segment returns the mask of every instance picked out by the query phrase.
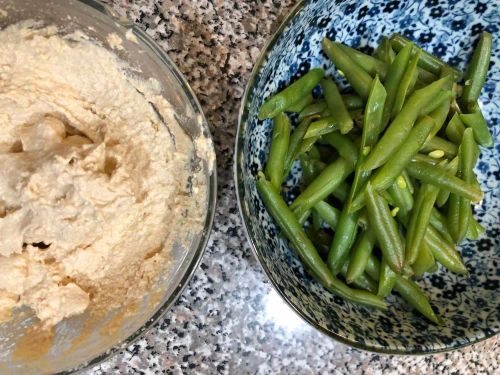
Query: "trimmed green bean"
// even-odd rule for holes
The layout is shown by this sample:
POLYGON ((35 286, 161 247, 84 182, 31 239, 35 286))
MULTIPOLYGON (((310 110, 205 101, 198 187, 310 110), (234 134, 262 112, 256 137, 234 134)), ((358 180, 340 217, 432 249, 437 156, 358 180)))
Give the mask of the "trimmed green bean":
POLYGON ((340 215, 340 210, 323 201, 320 201, 314 205, 314 211, 316 211, 323 220, 323 221, 329 225, 331 229, 335 229, 338 223, 340 215))
MULTIPOLYGON (((368 291, 372 293, 377 293, 378 288, 377 283, 374 282, 369 276, 364 273, 362 273, 357 279, 348 284, 350 284, 359 289, 362 289, 368 291)), ((341 273, 344 278, 346 278, 348 264, 350 264, 350 260, 347 260, 342 268, 341 273)))
POLYGON ((305 96, 311 93, 314 88, 320 82, 324 75, 324 70, 320 68, 312 69, 303 76, 288 86, 283 90, 271 97, 261 106, 258 117, 261 120, 268 118, 272 118, 298 102, 305 96))
POLYGON ((425 234, 424 241, 431 251, 436 260, 451 271, 460 274, 469 274, 460 255, 454 246, 446 241, 432 226, 428 226, 425 234))
POLYGON ((430 184, 422 184, 417 196, 416 203, 412 212, 408 226, 405 259, 406 264, 413 265, 418 255, 430 218, 431 212, 440 189, 430 184))
POLYGON ((369 181, 366 188, 367 207, 370 223, 373 227, 377 241, 386 260, 393 271, 399 274, 403 270, 404 254, 404 247, 398 232, 397 224, 392 216, 386 201, 376 192, 372 188, 369 181))
POLYGON ((447 158, 452 158, 457 155, 458 149, 456 145, 444 139, 437 136, 435 136, 428 140, 423 146, 420 150, 427 153, 436 150, 443 150, 447 158))
POLYGON ((419 90, 415 91, 408 99, 405 103, 401 111, 392 122, 387 129, 382 137, 367 157, 364 166, 364 170, 371 170, 379 167, 384 164, 387 160, 391 158, 395 150, 398 149, 402 142, 408 135, 422 108, 432 101, 446 81, 445 77, 419 90))
POLYGON ((462 101, 469 103, 474 103, 478 100, 482 88, 485 82, 489 66, 492 44, 492 35, 485 31, 483 31, 480 38, 479 42, 474 50, 472 58, 465 75, 465 82, 462 95, 462 101))
MULTIPOLYGON (((404 300, 428 319, 434 323, 442 325, 443 323, 442 319, 438 317, 432 308, 427 298, 415 282, 397 275, 394 289, 401 295, 404 300)), ((366 272, 370 277, 376 281, 379 280, 380 270, 380 263, 372 253, 367 263, 366 272)))
POLYGON ((353 248, 347 271, 345 276, 347 283, 351 284, 360 277, 362 276, 365 270, 368 259, 371 254, 376 240, 372 228, 368 228, 359 235, 357 240, 353 248))
POLYGON ((341 96, 348 110, 353 110, 362 109, 364 106, 364 102, 362 98, 356 95, 352 94, 345 94, 341 96))
POLYGON ((338 223, 335 229, 335 233, 328 255, 327 263, 334 276, 339 273, 349 254, 349 251, 355 239, 356 235, 358 219, 358 214, 350 214, 345 206, 340 215, 338 223))
POLYGON ((423 182, 432 184, 442 189, 450 191, 450 192, 464 197, 471 200, 473 202, 478 202, 482 199, 483 195, 482 191, 477 187, 467 183, 451 174, 441 167, 428 164, 424 162, 415 161, 411 161, 407 166, 406 170, 408 171, 410 175, 422 181, 423 182))
POLYGON ((409 214, 413 207, 414 203, 413 195, 411 193, 408 187, 401 187, 396 180, 387 190, 387 191, 391 196, 396 205, 399 209, 397 216, 400 217, 401 215, 406 216, 409 214))
POLYGON ((326 142, 337 150, 340 156, 349 161, 353 167, 353 169, 356 164, 358 159, 358 149, 348 136, 340 134, 339 132, 332 132, 322 137, 326 142))
POLYGON ((342 134, 348 133, 353 127, 353 121, 344 103, 336 84, 333 80, 329 79, 324 79, 321 81, 321 85, 326 102, 331 115, 335 120, 342 134))
POLYGON ((321 114, 327 107, 326 103, 324 100, 320 100, 310 104, 304 108, 300 112, 298 117, 298 121, 301 121, 307 117, 321 114))
POLYGON ((465 127, 458 114, 456 113, 455 113, 448 123, 445 130, 446 135, 448 139, 457 145, 460 145, 465 127))
POLYGON ((381 42, 377 48, 375 52, 375 57, 382 61, 383 61, 388 64, 392 64, 396 56, 395 52, 393 50, 389 39, 385 37, 384 36, 381 42))
MULTIPOLYGON (((444 169, 449 173, 455 176, 457 174, 459 165, 459 159, 460 158, 456 157, 455 158, 451 160, 448 164, 444 166, 444 169)), ((448 200, 450 194, 450 190, 441 190, 438 195, 437 199, 436 200, 436 204, 439 208, 440 207, 444 206, 448 200)))
POLYGON ((386 75, 388 67, 386 63, 372 56, 366 54, 348 46, 343 44, 339 44, 339 46, 352 60, 373 77, 377 75, 381 77, 383 81, 386 75))
POLYGON ((418 50, 417 52, 410 60, 399 83, 398 88, 396 92, 394 103, 392 109, 391 119, 394 119, 401 110, 407 96, 411 92, 416 81, 417 75, 417 64, 419 59, 420 53, 418 50))
POLYGON ((327 116, 329 117, 324 117, 316 121, 312 122, 309 126, 305 135, 304 134, 304 139, 317 138, 321 136, 332 132, 338 130, 339 126, 336 118, 332 116, 327 116))
MULTIPOLYGON (((451 67, 447 64, 438 58, 434 56, 423 50, 422 50, 421 55, 419 61, 419 66, 424 69, 438 76, 439 76, 440 72, 443 67, 447 67, 453 71, 454 75, 456 81, 460 80, 463 74, 458 70, 451 67)), ((392 47, 397 51, 401 50, 403 48, 408 44, 412 44, 412 42, 401 35, 395 34, 390 38, 392 47)))
POLYGON ((385 104, 382 125, 384 129, 389 122, 391 117, 392 111, 398 92, 398 88, 403 77, 409 62, 411 53, 412 45, 408 45, 399 52, 390 66, 384 83, 384 86, 387 92, 386 104, 385 104))
POLYGON ((290 137, 290 122, 288 118, 284 113, 279 113, 273 120, 274 125, 269 155, 267 163, 266 162, 265 173, 267 178, 277 190, 279 190, 283 181, 286 155, 288 150, 290 137))
POLYGON ((447 242, 451 243, 454 241, 453 240, 448 230, 447 221, 447 220, 444 215, 440 212, 434 207, 431 212, 429 222, 447 242))
MULTIPOLYGON (((395 152, 392 156, 373 176, 370 181, 374 190, 380 192, 385 190, 390 187, 401 173, 412 158, 418 151, 424 143, 434 126, 434 121, 429 117, 423 117, 410 131, 410 133, 406 139, 395 152)), ((363 207, 365 196, 363 188, 356 197, 350 207, 351 213, 363 207)))
MULTIPOLYGON (((427 116, 425 115, 431 116, 432 113, 442 106, 444 102, 450 102, 450 104, 452 99, 453 99, 453 95, 452 91, 448 90, 442 90, 435 96, 434 100, 424 107, 422 109, 419 115, 422 116, 427 116)), ((436 116, 432 115, 433 119, 436 116)))
POLYGON ((378 289, 377 295, 383 298, 390 294, 393 288, 396 281, 396 275, 387 262, 385 257, 382 256, 378 289))
POLYGON ((297 159, 297 153, 302 143, 303 139, 312 120, 311 118, 304 118, 295 129, 291 134, 289 141, 289 146, 285 160, 285 168, 284 177, 286 177, 291 169, 294 161, 297 159))
POLYGON ((313 103, 314 99, 311 93, 303 97, 298 101, 285 109, 285 112, 292 112, 297 113, 301 112, 304 108, 312 103, 313 103))
POLYGON ((422 242, 419 249, 418 254, 412 266, 413 270, 415 276, 420 277, 426 272, 428 272, 435 264, 435 259, 427 244, 424 242, 422 242))
POLYGON ((372 81, 372 77, 357 64, 340 48, 338 43, 334 43, 327 38, 324 38, 322 42, 322 46, 325 53, 332 61, 336 67, 340 70, 351 85, 356 93, 364 99, 368 97, 372 81))
POLYGON ((472 113, 466 114, 459 114, 460 118, 464 124, 468 127, 472 128, 476 140, 478 144, 485 147, 489 147, 493 146, 493 139, 491 134, 488 128, 487 124, 479 107, 473 107, 472 113))
POLYGON ((349 174, 351 174, 354 168, 352 163, 341 157, 324 169, 319 176, 315 178, 295 200, 290 207, 293 210, 297 217, 301 217, 304 213, 306 211, 313 207, 317 203, 325 199, 346 179, 349 174))

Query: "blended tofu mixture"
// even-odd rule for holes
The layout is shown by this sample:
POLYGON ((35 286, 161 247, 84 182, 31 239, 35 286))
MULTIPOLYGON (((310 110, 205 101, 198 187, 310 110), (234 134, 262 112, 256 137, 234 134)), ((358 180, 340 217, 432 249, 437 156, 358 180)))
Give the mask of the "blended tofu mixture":
POLYGON ((32 309, 45 326, 53 326, 63 319, 93 308, 110 309, 146 294, 161 270, 167 267, 171 245, 183 235, 200 231, 205 215, 206 188, 196 182, 190 167, 194 152, 193 141, 183 132, 155 82, 133 78, 125 64, 109 51, 79 34, 62 36, 55 27, 41 27, 32 21, 8 27, 0 32, 0 319, 8 320, 16 308, 26 306, 32 309))

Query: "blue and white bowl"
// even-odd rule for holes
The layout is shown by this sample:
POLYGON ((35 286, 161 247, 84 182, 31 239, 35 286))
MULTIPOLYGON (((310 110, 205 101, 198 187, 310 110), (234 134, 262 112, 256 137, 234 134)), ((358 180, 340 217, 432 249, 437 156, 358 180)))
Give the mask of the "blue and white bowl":
MULTIPOLYGON (((257 257, 275 288, 287 303, 306 321, 329 336, 357 348, 380 352, 414 354, 438 352, 459 348, 495 335, 500 329, 500 226, 499 222, 500 208, 500 109, 500 41, 496 39, 500 25, 500 7, 498 2, 446 0, 408 1, 347 1, 311 0, 297 6, 265 48, 253 71, 240 112, 235 161, 235 174, 240 210, 248 236, 257 257), (494 148, 483 149, 476 170, 485 196, 481 204, 475 207, 476 216, 487 231, 478 241, 465 242, 460 248, 470 274, 468 278, 454 274, 442 268, 418 281, 436 309, 446 322, 444 326, 434 325, 413 310, 399 298, 390 295, 388 311, 372 310, 353 304, 330 293, 308 275, 285 241, 280 238, 278 229, 265 209, 256 189, 255 178, 258 171, 263 169, 268 155, 271 138, 271 120, 259 121, 256 116, 263 101, 314 67, 324 67, 329 75, 334 74, 331 64, 321 50, 320 41, 325 36, 371 53, 383 36, 398 32, 413 40, 430 52, 463 70, 481 30, 488 30, 494 37, 490 71, 480 101, 495 141, 494 148)), ((286 183, 290 190, 286 199, 293 199, 301 174, 297 164, 286 183)))

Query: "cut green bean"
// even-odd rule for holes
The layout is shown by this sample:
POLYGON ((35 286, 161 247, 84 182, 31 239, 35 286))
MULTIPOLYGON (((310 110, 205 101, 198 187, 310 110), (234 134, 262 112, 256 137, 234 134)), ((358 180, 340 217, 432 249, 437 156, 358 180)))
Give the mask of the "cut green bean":
POLYGON ((469 274, 460 255, 454 246, 446 241, 432 226, 428 226, 425 234, 424 241, 431 251, 436 260, 451 271, 460 274, 469 274))
POLYGON ((341 96, 348 110, 352 110, 361 109, 364 107, 364 102, 362 98, 356 95, 352 94, 345 94, 341 96))
POLYGON ((408 135, 422 108, 432 101, 435 96, 446 82, 446 78, 443 78, 427 86, 414 92, 405 103, 401 111, 392 122, 386 130, 382 137, 367 157, 364 166, 364 170, 371 170, 379 167, 387 161, 401 144, 401 143, 408 135))
POLYGON ((397 223, 391 215, 387 202, 376 192, 372 188, 369 181, 366 188, 367 209, 368 209, 370 223, 373 227, 374 232, 383 255, 393 271, 399 274, 403 270, 404 254, 404 247, 398 232, 397 223))
POLYGON ((381 42, 377 48, 375 52, 375 57, 382 61, 383 61, 388 64, 391 64, 394 60, 396 56, 395 52, 392 48, 390 41, 387 37, 383 37, 382 41, 381 42))
POLYGON ((386 63, 372 56, 366 54, 343 44, 339 44, 339 47, 357 64, 373 77, 378 75, 383 81, 386 75, 388 67, 386 63))
POLYGON ((450 192, 464 197, 471 200, 473 202, 479 202, 483 198, 483 194, 481 190, 475 186, 466 183, 459 178, 454 176, 441 167, 428 164, 424 162, 415 161, 411 161, 407 166, 406 170, 408 171, 410 175, 422 181, 423 182, 433 184, 441 189, 450 191, 450 192))
POLYGON ((309 126, 305 135, 304 134, 304 139, 317 138, 323 135, 331 133, 339 128, 337 119, 332 116, 327 116, 329 117, 324 117, 316 121, 312 122, 309 126))
POLYGON ((424 242, 422 242, 419 249, 418 254, 412 266, 413 270, 415 276, 420 277, 426 272, 433 268, 435 264, 435 259, 427 244, 424 242))
POLYGON ((427 153, 431 152, 435 150, 442 150, 445 154, 447 158, 452 158, 457 155, 458 149, 456 145, 442 138, 435 136, 426 142, 421 149, 421 151, 427 153))
MULTIPOLYGON (((374 282, 369 276, 364 273, 363 273, 356 279, 349 283, 350 284, 356 288, 365 290, 375 294, 376 293, 377 293, 378 288, 377 283, 374 282)), ((348 264, 350 264, 350 260, 347 260, 342 268, 341 273, 344 278, 346 278, 347 271, 348 267, 348 264)))
POLYGON ((353 167, 353 169, 356 164, 358 159, 358 149, 354 143, 350 140, 348 136, 340 134, 339 132, 333 132, 324 136, 323 138, 326 142, 337 150, 340 156, 349 161, 353 167))
POLYGON ((320 68, 312 69, 303 76, 280 92, 274 95, 263 104, 260 109, 258 118, 261 120, 268 118, 272 118, 298 102, 304 97, 310 94, 315 87, 320 82, 324 75, 324 70, 320 68))
MULTIPOLYGON (((456 157, 455 158, 451 160, 448 164, 444 166, 444 169, 449 173, 455 176, 457 174, 459 165, 459 159, 460 158, 456 157)), ((442 189, 439 193, 437 198, 436 200, 436 204, 439 208, 440 207, 444 206, 448 200, 450 194, 450 190, 444 190, 442 189)))
MULTIPOLYGON (((419 66, 428 71, 438 76, 440 75, 441 69, 445 66, 452 70, 456 81, 460 80, 462 76, 461 72, 451 67, 438 58, 434 56, 423 50, 422 50, 419 61, 419 66)), ((403 48, 407 45, 413 43, 401 35, 395 34, 390 38, 392 47, 397 51, 401 50, 403 48)))
POLYGON ((485 147, 489 147, 493 146, 493 139, 486 122, 479 107, 474 107, 472 113, 466 114, 459 114, 460 118, 464 124, 468 127, 472 128, 476 140, 478 144, 485 147))
POLYGON ((394 273, 384 257, 382 257, 379 282, 377 295, 383 298, 390 294, 393 288, 396 281, 396 273, 394 273))
POLYGON ((302 111, 305 107, 311 104, 314 100, 312 94, 308 94, 292 105, 286 108, 284 112, 291 112, 298 113, 302 111))
POLYGON ((417 52, 410 60, 399 83, 398 88, 396 92, 394 103, 392 109, 391 119, 394 119, 401 110, 408 94, 411 93, 417 77, 417 64, 419 59, 420 53, 418 50, 417 52))
POLYGON ((348 267, 347 272, 345 276, 346 280, 349 284, 352 283, 360 277, 365 272, 366 264, 375 244, 376 239, 372 229, 368 228, 359 235, 352 252, 348 267))
POLYGON ((449 122, 445 130, 446 135, 448 139, 457 145, 459 145, 461 142, 464 130, 465 130, 465 126, 457 113, 455 113, 449 122))
POLYGON ((340 215, 340 211, 326 202, 320 201, 314 205, 314 209, 319 215, 323 220, 325 222, 329 225, 331 229, 335 229, 337 225, 340 215))
POLYGON ((273 120, 274 127, 268 160, 265 169, 265 173, 267 178, 277 190, 279 190, 283 181, 286 155, 289 146, 290 132, 290 123, 288 117, 283 113, 279 113, 273 120))
POLYGON ((348 133, 353 127, 353 121, 344 103, 336 84, 333 80, 329 79, 324 79, 321 81, 321 85, 326 102, 331 115, 335 120, 342 134, 348 133))
POLYGON ((298 158, 297 153, 302 143, 303 139, 312 120, 311 118, 307 118, 302 120, 292 133, 289 142, 289 146, 285 160, 285 168, 284 177, 286 177, 291 169, 294 161, 298 158))
POLYGON ((322 46, 325 53, 332 61, 336 67, 340 70, 351 85, 356 93, 364 99, 368 97, 372 81, 372 77, 357 64, 340 48, 338 44, 331 41, 327 38, 324 38, 322 42, 322 46))
POLYGON ((469 103, 474 103, 478 100, 482 88, 485 82, 489 65, 492 46, 492 35, 485 31, 483 31, 480 39, 473 53, 473 55, 465 76, 465 82, 462 95, 462 101, 469 103))
POLYGON ((321 114, 327 107, 326 103, 323 99, 318 101, 310 104, 304 108, 300 112, 298 117, 298 121, 301 121, 307 117, 321 114))
POLYGON ((345 206, 340 215, 338 223, 335 230, 335 234, 328 254, 327 264, 334 275, 338 274, 342 268, 349 254, 349 251, 355 239, 358 220, 358 214, 350 214, 345 206))

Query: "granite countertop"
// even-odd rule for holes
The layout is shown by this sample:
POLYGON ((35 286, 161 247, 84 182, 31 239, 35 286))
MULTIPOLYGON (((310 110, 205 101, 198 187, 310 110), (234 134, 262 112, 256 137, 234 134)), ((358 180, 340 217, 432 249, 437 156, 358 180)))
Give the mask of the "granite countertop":
POLYGON ((218 206, 212 235, 200 266, 177 303, 154 328, 133 345, 86 373, 91 374, 128 373, 159 374, 199 373, 244 374, 257 373, 292 374, 334 373, 399 374, 435 373, 444 374, 492 374, 499 369, 500 348, 498 337, 458 351, 423 357, 379 355, 360 351, 334 341, 314 330, 293 313, 273 289, 252 253, 244 235, 236 204, 232 174, 232 157, 238 110, 247 80, 261 47, 296 2, 288 0, 163 0, 106 0, 119 13, 138 23, 163 47, 185 75, 201 103, 210 124, 217 150, 219 182, 218 206))

